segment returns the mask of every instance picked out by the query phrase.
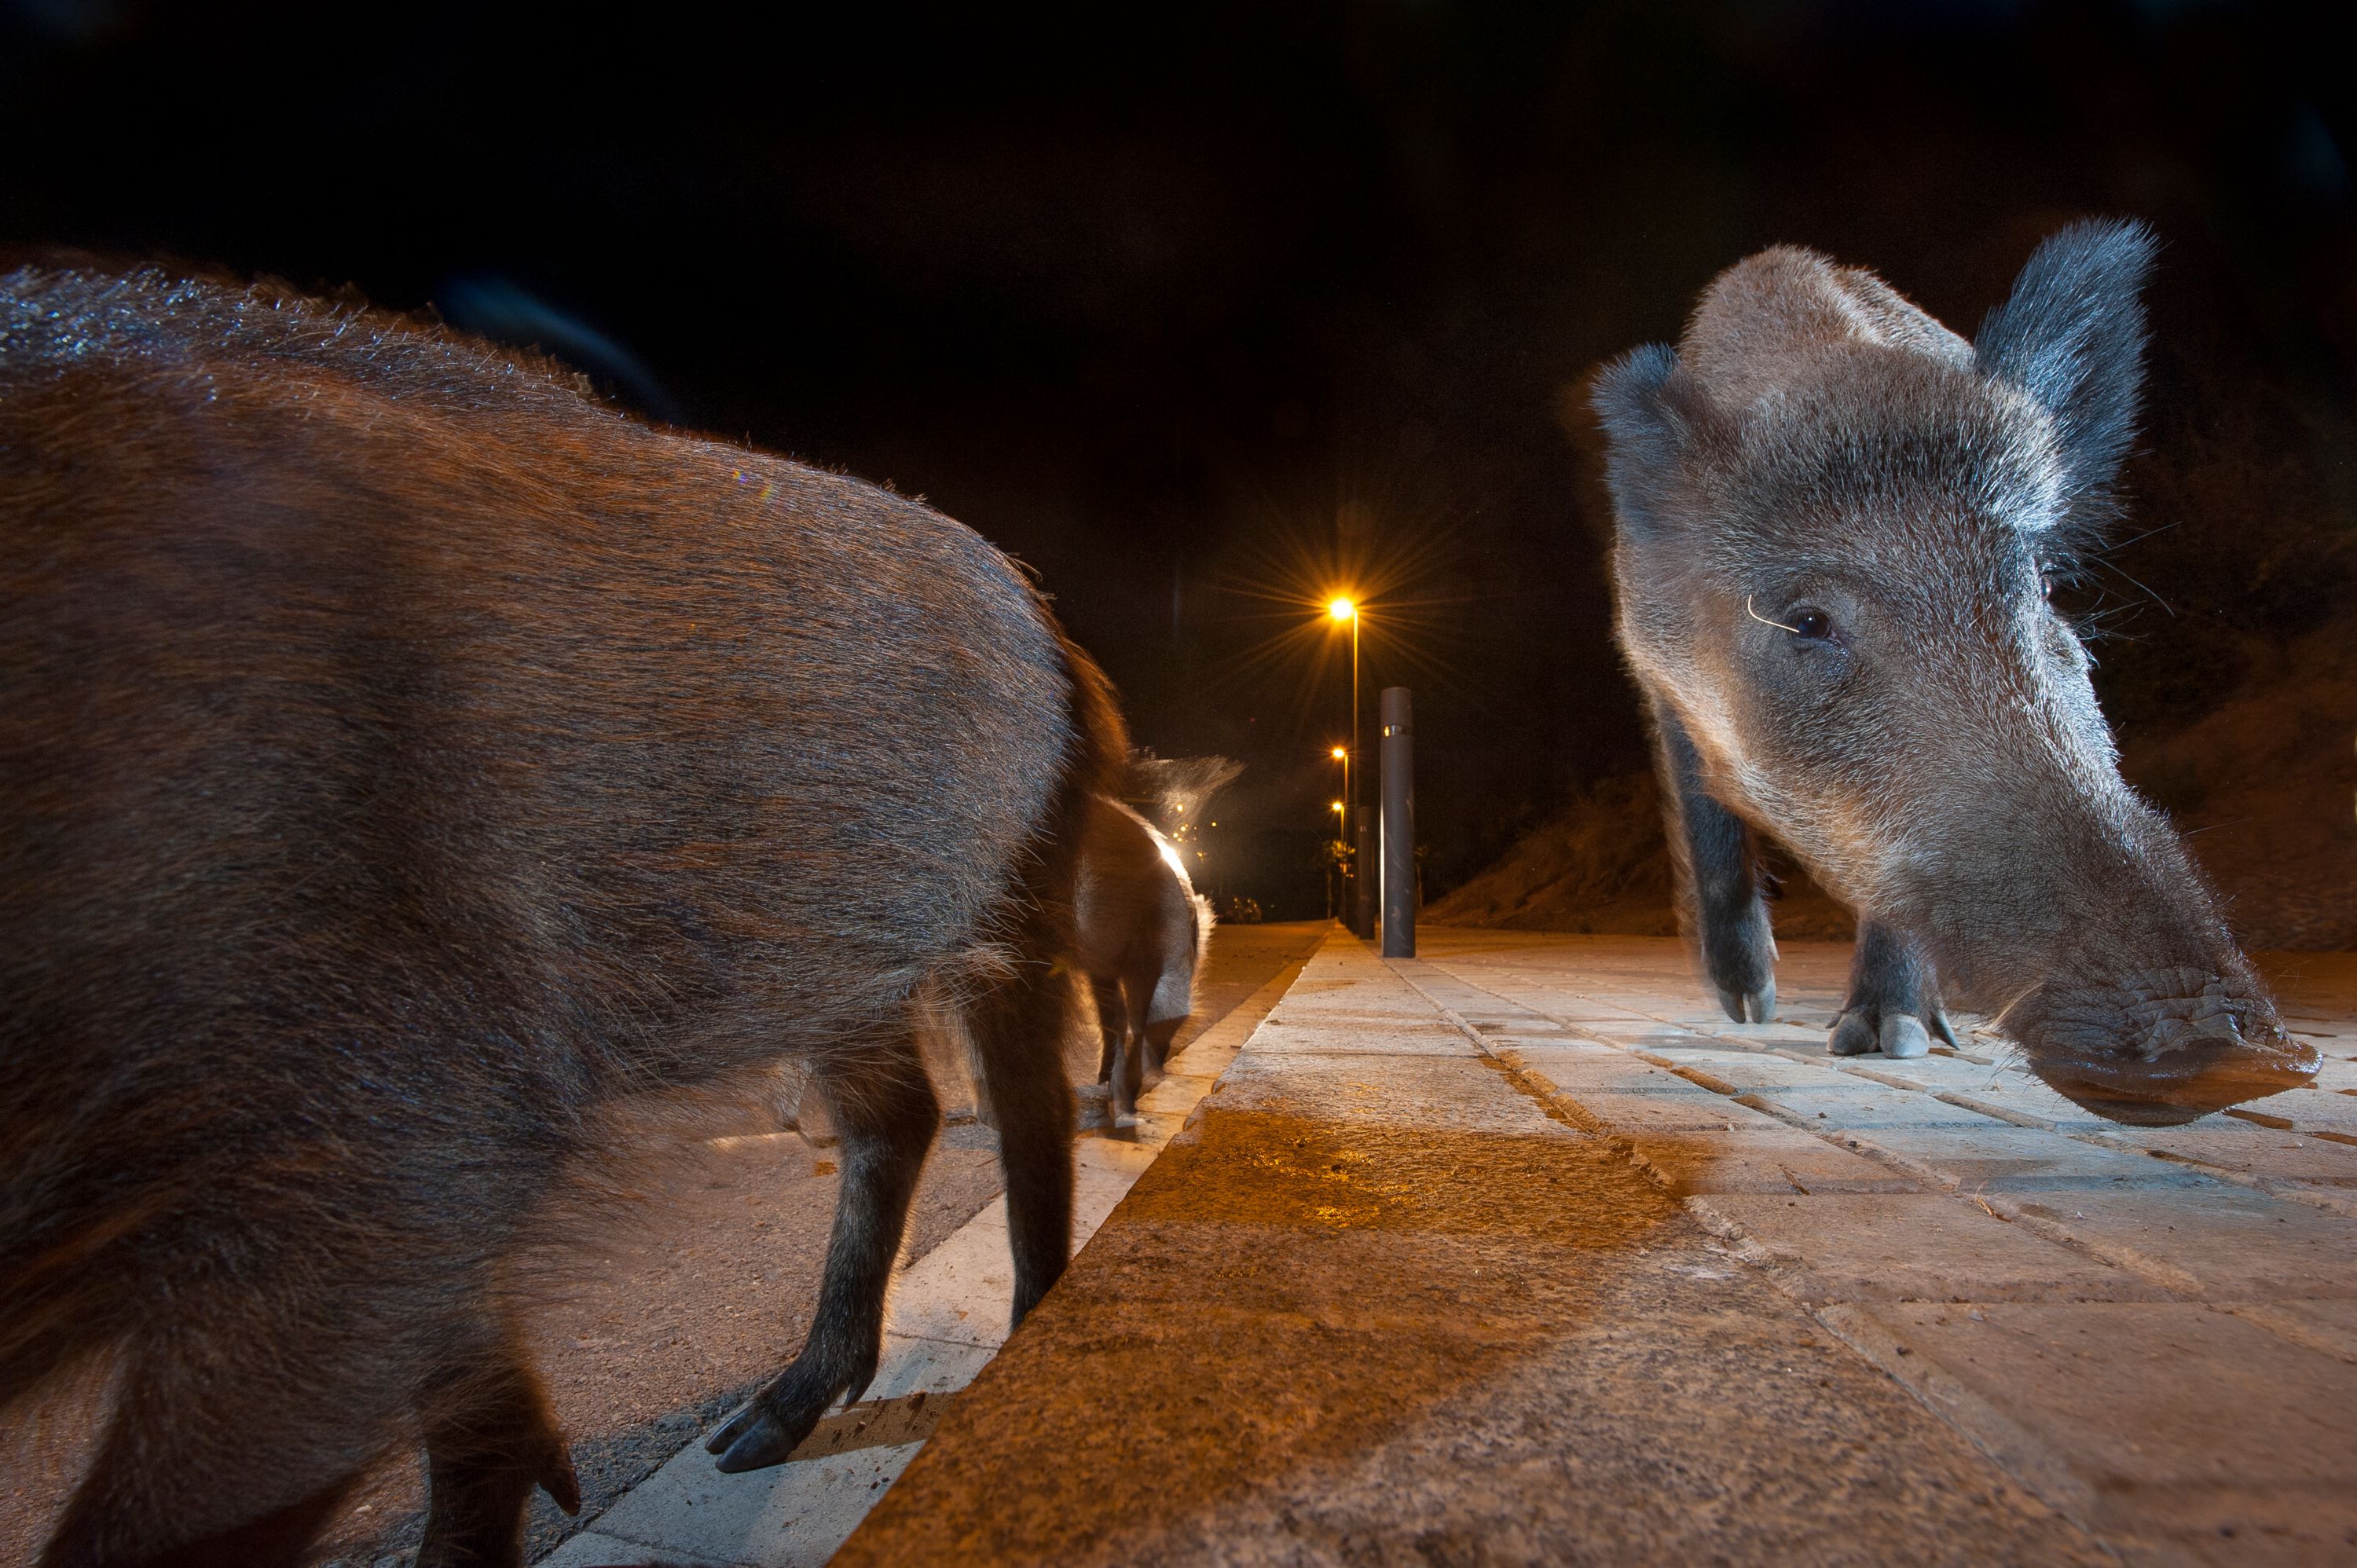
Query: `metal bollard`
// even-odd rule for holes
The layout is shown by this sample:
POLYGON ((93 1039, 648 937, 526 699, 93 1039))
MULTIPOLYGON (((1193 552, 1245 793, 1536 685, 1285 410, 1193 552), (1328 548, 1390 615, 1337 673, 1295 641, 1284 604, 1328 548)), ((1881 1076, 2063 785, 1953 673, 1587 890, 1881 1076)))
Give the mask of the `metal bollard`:
POLYGON ((1384 957, 1415 957, 1418 885, 1415 855, 1412 701, 1410 689, 1394 687, 1381 692, 1382 840, 1382 952, 1384 957))
POLYGON ((1350 929, 1363 940, 1373 938, 1378 916, 1378 832, 1368 812, 1353 811, 1358 822, 1355 836, 1357 840, 1350 929))

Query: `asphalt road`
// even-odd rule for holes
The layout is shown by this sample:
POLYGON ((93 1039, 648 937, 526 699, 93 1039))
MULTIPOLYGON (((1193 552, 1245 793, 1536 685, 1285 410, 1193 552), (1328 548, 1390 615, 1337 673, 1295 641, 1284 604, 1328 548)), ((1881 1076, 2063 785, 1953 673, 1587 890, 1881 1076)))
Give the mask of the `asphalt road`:
MULTIPOLYGON (((689 1438, 786 1365, 802 1340, 814 1303, 839 1181, 823 1127, 811 1127, 819 1143, 739 1120, 726 1130, 735 1134, 645 1176, 648 1194, 632 1224, 570 1261, 565 1288, 534 1320, 535 1354, 572 1444, 588 1515, 645 1477, 689 1438)), ((80 1467, 104 1407, 102 1392, 58 1397, 0 1436, 0 1563, 30 1561, 80 1467)), ((929 1158, 912 1215, 907 1259, 921 1258, 1001 1191, 993 1133, 954 1114, 972 1099, 953 1063, 935 1063, 952 1119, 929 1158)), ((405 1565, 423 1525, 424 1487, 417 1462, 407 1455, 371 1477, 323 1543, 331 1561, 368 1568, 405 1565)), ((1215 932, 1194 1015, 1179 1048, 1316 944, 1325 924, 1225 927, 1215 932)), ((562 1541, 573 1523, 537 1497, 531 1540, 534 1556, 562 1541)), ((1092 1085, 1099 1050, 1092 1031, 1081 1031, 1067 1052, 1075 1083, 1092 1085)))

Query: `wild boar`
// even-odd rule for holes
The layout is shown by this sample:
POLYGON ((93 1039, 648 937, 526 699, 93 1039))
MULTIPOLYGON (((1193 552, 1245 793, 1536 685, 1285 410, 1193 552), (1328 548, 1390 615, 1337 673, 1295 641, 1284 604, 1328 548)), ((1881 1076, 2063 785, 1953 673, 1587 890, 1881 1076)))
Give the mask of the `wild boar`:
POLYGON ((2169 823, 2124 782, 2079 637, 2049 600, 2049 585, 2099 542, 2136 411, 2146 325, 2139 294, 2155 242, 2134 223, 2087 221, 2050 237, 1969 343, 1869 274, 1794 247, 1770 249, 1726 271, 1706 290, 1679 347, 1639 349, 1598 375, 1592 393, 1608 437, 1619 640, 1652 705, 1671 830, 1705 968, 1731 1018, 1761 1022, 1773 1015, 1775 949, 1752 853, 1753 832, 1774 834, 1860 917, 1859 942, 1833 1051, 1920 1056, 1946 1025, 1943 994, 1995 1015, 2046 1082, 2084 1106, 2125 1122, 2169 1122, 2309 1082, 2317 1053, 2291 1038, 2169 823))
POLYGON ((1118 782, 1127 749, 1105 685, 1007 559, 962 525, 888 491, 754 451, 654 429, 600 406, 549 366, 392 316, 163 273, 27 268, 0 286, 0 1409, 75 1364, 115 1369, 111 1419, 44 1563, 293 1563, 362 1470, 395 1444, 423 1436, 432 1488, 422 1564, 516 1563, 530 1487, 574 1502, 570 1463, 520 1340, 514 1260, 549 1235, 608 1154, 608 1107, 705 1089, 794 1058, 821 1085, 842 1138, 843 1187, 815 1319, 800 1356, 715 1441, 728 1471, 781 1461, 836 1396, 856 1397, 877 1367, 884 1289, 938 1112, 912 1036, 918 1014, 953 1005, 988 1074, 1003 1144, 1018 1319, 1057 1279, 1070 1247, 1071 1095, 1062 1071, 1079 825, 1090 797, 1118 782))
POLYGON ((1146 1074, 1162 1072, 1171 1042, 1192 1012, 1194 981, 1213 924, 1209 906, 1195 893, 1177 849, 1137 814, 1117 801, 1100 797, 1087 803, 1076 898, 1078 956, 1093 996, 1103 1045, 1098 1080, 1108 1084, 1111 1119, 1117 1128, 1137 1125, 1136 1101, 1146 1074))

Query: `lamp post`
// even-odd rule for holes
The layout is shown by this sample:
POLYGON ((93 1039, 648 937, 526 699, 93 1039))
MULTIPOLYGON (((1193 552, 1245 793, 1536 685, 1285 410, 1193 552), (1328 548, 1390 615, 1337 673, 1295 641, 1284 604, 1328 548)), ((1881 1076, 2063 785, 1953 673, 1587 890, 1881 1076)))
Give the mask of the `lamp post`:
POLYGON ((1350 786, 1350 763, 1361 755, 1360 703, 1360 616, 1357 605, 1350 597, 1338 596, 1328 603, 1327 613, 1336 622, 1349 624, 1351 639, 1351 728, 1350 746, 1345 757, 1344 797, 1346 807, 1342 827, 1346 843, 1356 814, 1356 803, 1350 786))
MULTIPOLYGON (((1372 934, 1376 919, 1373 866, 1377 853, 1373 834, 1358 808, 1354 788, 1346 791, 1346 843, 1352 843, 1353 895, 1351 928, 1363 939, 1372 934)), ((1351 738, 1349 755, 1353 761, 1364 760, 1361 745, 1360 654, 1360 628, 1364 616, 1360 606, 1347 596, 1338 596, 1328 601, 1327 613, 1333 621, 1349 623, 1351 636, 1351 738)), ((1362 767, 1355 771, 1362 779, 1362 767)))

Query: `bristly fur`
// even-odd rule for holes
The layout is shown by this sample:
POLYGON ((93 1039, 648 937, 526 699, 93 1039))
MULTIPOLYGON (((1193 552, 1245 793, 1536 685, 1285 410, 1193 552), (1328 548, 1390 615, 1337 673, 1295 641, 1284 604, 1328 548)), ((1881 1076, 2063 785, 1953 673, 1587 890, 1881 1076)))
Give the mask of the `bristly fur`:
POLYGON ((789 1056, 845 1110, 845 1194, 812 1341, 732 1464, 770 1463, 873 1362, 885 1280, 935 1112, 913 1039, 923 993, 961 1005, 1002 1108, 1020 1310, 1052 1283, 1069 1243, 1071 1098, 1060 1069, 1081 802, 1119 783, 1128 750, 1108 687, 1006 557, 952 520, 875 488, 753 451, 649 429, 526 358, 383 313, 166 274, 27 268, 0 283, 0 1409, 75 1360, 118 1357, 124 1397, 48 1562, 132 1563, 182 1544, 259 1563, 292 1559, 361 1467, 414 1415, 433 1447, 435 1520, 421 1563, 511 1560, 524 1487, 566 1492, 570 1474, 514 1335, 505 1277, 602 1156, 611 1105, 685 1098, 789 1056))

